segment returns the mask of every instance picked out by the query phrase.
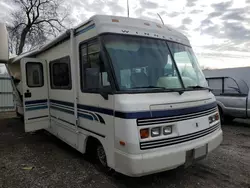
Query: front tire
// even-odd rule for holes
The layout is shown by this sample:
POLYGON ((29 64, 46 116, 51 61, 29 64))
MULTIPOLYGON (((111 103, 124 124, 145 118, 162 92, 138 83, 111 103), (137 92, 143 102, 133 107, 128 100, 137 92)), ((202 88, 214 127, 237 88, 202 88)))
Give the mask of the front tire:
POLYGON ((108 166, 106 154, 104 149, 102 145, 99 143, 96 147, 96 156, 98 165, 101 170, 107 173, 107 172, 111 172, 113 170, 108 166))

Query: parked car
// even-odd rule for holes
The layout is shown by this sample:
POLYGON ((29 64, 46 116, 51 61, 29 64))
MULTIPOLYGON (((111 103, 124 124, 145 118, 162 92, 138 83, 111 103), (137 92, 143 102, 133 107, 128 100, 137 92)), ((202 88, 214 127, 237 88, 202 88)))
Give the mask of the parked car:
POLYGON ((247 84, 244 80, 231 77, 206 77, 208 84, 216 98, 221 117, 221 119, 222 123, 229 122, 233 120, 235 118, 250 118, 250 100, 248 96, 249 96, 249 88, 247 84))

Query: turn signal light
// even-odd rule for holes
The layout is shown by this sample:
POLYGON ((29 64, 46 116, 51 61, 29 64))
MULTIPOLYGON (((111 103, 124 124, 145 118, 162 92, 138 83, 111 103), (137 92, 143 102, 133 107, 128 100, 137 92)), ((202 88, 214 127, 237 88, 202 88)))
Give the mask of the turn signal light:
POLYGON ((218 120, 220 119, 219 113, 216 113, 215 115, 215 119, 218 120))
POLYGON ((149 137, 149 129, 148 128, 146 129, 141 129, 140 131, 140 135, 141 139, 144 139, 149 137))
POLYGON ((123 141, 121 141, 119 142, 121 146, 125 146, 127 144, 123 141))
POLYGON ((210 124, 214 122, 219 120, 220 118, 219 113, 217 113, 215 114, 211 116, 210 115, 208 119, 210 124))

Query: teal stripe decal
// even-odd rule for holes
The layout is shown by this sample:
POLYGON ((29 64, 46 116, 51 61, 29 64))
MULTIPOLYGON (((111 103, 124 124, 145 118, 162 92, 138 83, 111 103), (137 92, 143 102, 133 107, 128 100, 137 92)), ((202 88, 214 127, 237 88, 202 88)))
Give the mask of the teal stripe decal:
POLYGON ((37 110, 46 109, 49 107, 46 105, 42 105, 44 106, 40 106, 27 108, 24 110, 28 111, 37 110))
POLYGON ((55 106, 51 106, 51 110, 52 109, 60 111, 71 114, 73 115, 74 113, 74 111, 69 110, 65 109, 55 106))

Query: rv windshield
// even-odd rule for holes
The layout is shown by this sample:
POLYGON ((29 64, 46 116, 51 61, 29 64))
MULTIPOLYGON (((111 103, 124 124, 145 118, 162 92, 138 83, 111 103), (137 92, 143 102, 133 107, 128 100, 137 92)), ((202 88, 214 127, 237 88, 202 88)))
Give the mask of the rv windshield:
MULTIPOLYGON (((202 73, 198 76, 199 69, 196 61, 190 61, 191 64, 179 62, 177 67, 171 57, 167 42, 163 40, 154 39, 143 37, 139 37, 119 35, 104 35, 103 38, 104 44, 107 51, 112 62, 117 82, 120 90, 152 90, 156 89, 165 90, 177 90, 184 89, 181 83, 181 79, 183 80, 185 87, 192 86, 205 86, 200 84, 200 78, 205 80, 205 79, 202 73), (181 77, 178 73, 177 68, 181 69, 181 77)), ((175 53, 182 52, 178 47, 174 48, 172 43, 171 50, 175 58, 175 53)), ((180 45, 185 49, 185 46, 180 45)))
POLYGON ((189 47, 179 44, 171 42, 168 42, 168 45, 175 61, 176 63, 181 76, 185 87, 196 87, 194 86, 208 87, 205 77, 199 66, 198 62, 191 47, 189 47))

